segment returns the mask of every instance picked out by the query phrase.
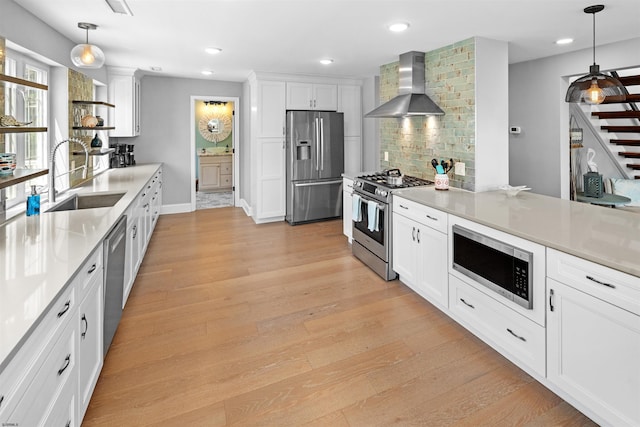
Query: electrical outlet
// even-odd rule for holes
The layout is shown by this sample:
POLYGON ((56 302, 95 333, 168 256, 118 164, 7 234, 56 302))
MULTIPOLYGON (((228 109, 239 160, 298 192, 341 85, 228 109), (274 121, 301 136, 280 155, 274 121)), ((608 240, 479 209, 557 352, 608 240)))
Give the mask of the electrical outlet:
POLYGON ((389 161, 389 153, 385 151, 384 154, 384 161, 389 161))
POLYGON ((466 171, 465 170, 465 163, 461 162, 456 162, 455 165, 455 175, 464 176, 465 176, 466 171))

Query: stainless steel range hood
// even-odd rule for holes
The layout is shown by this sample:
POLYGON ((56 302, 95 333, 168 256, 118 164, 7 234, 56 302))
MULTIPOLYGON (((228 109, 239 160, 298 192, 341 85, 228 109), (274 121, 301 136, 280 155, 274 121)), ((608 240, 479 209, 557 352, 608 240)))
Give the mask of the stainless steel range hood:
POLYGON ((425 55, 423 52, 411 51, 400 55, 399 66, 399 93, 397 96, 368 113, 363 117, 376 118, 396 118, 412 116, 421 116, 444 115, 444 111, 425 94, 425 55))

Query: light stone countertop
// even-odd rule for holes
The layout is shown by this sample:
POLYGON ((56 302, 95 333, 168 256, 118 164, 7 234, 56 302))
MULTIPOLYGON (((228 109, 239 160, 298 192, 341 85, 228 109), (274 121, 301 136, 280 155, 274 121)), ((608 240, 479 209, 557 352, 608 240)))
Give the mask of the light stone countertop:
POLYGON ((160 167, 160 164, 140 164, 133 167, 110 169, 84 184, 59 196, 56 205, 75 193, 114 192, 127 192, 114 207, 55 212, 44 212, 53 205, 43 202, 40 216, 19 216, 0 226, 0 373, 35 328, 41 318, 75 275, 88 257, 102 242, 112 228, 160 167))
POLYGON ((219 153, 217 152, 212 153, 212 152, 203 153, 199 152, 198 155, 200 157, 210 157, 217 156, 215 157, 222 156, 232 156, 232 153, 230 152, 223 152, 219 153))
POLYGON ((453 188, 446 191, 439 191, 432 187, 419 187, 419 188, 396 190, 393 194, 490 227, 635 276, 640 278, 640 214, 541 195, 524 191, 513 197, 509 197, 502 191, 481 192, 475 193, 453 188))

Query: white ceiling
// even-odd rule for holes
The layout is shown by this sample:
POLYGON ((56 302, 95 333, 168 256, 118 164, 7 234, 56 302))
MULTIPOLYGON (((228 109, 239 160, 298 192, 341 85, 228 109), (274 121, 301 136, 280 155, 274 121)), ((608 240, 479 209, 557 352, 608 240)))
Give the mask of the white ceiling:
MULTIPOLYGON (((377 74, 380 65, 395 61, 400 53, 412 50, 428 51, 474 36, 509 41, 509 62, 513 63, 592 47, 592 16, 583 12, 584 7, 597 3, 587 0, 127 0, 135 16, 115 15, 103 0, 13 0, 76 43, 84 42, 85 32, 77 27, 77 22, 91 22, 100 27, 89 33, 89 41, 101 47, 107 58, 107 65, 137 68, 148 71, 152 65, 163 68, 159 74, 192 78, 206 78, 200 73, 204 68, 215 71, 210 80, 243 81, 251 70, 273 72, 361 77, 377 74), (408 21, 411 26, 404 34, 388 32, 387 25, 397 21, 408 21), (554 40, 571 36, 576 42, 566 46, 556 46, 554 40), (214 56, 204 53, 204 47, 222 47, 223 52, 214 56), (334 58, 334 64, 324 67, 318 61, 325 57, 334 58)), ((604 0, 605 10, 596 15, 597 45, 640 37, 640 0, 604 0)))

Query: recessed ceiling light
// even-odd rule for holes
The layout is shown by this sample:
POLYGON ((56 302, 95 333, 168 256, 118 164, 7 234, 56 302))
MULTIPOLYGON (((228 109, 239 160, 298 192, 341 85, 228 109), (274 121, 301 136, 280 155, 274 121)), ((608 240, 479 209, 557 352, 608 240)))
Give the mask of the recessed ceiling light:
POLYGON ((555 43, 559 45, 563 45, 573 43, 574 40, 571 38, 565 38, 561 39, 558 39, 555 43))
POLYGON ((214 55, 219 53, 223 50, 220 48, 213 47, 209 47, 205 49, 205 52, 214 55))
POLYGON ((320 63, 324 65, 329 65, 333 63, 334 61, 333 59, 327 58, 326 59, 322 59, 321 58, 320 63))
POLYGON ((203 70, 201 73, 206 76, 209 76, 213 74, 213 71, 209 70, 203 70))
POLYGON ((130 8, 126 2, 125 0, 106 0, 106 1, 108 5, 114 13, 121 14, 130 15, 128 16, 133 16, 133 14, 130 8))
POLYGON ((402 32, 408 29, 410 25, 408 24, 410 23, 402 22, 398 22, 400 23, 395 23, 388 26, 389 30, 393 32, 402 32))

